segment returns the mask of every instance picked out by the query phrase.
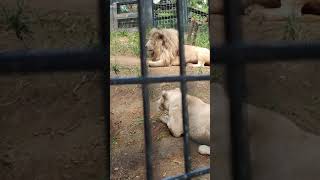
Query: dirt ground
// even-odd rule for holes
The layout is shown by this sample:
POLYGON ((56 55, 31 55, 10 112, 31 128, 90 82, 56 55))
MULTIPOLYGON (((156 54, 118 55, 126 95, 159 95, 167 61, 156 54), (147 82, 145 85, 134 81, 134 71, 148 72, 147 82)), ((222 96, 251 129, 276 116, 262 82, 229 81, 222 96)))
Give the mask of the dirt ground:
POLYGON ((105 153, 103 112, 101 106, 102 103, 99 73, 91 72, 65 73, 55 72, 57 73, 29 74, 16 74, 0 75, 0 83, 1 81, 0 91, 0 179, 5 180, 20 180, 24 179, 47 180, 60 180, 81 179, 85 180, 92 179, 100 179, 105 177, 105 153))
MULTIPOLYGON (((129 179, 144 179, 144 145, 143 116, 142 93, 139 85, 133 85, 129 86, 111 86, 111 109, 112 137, 113 141, 112 146, 112 166, 114 179, 120 178, 129 179)), ((181 174, 184 170, 183 147, 183 138, 174 138, 166 127, 155 118, 152 118, 153 124, 152 130, 154 151, 154 170, 157 178, 161 178, 181 174)), ((116 74, 111 69, 111 78, 120 77, 137 76, 133 70, 140 65, 140 59, 120 56, 121 57, 112 57, 112 63, 119 65, 120 73, 116 74)), ((154 84, 150 85, 150 99, 151 117, 155 116, 155 100, 157 100, 162 90, 167 89, 171 89, 175 87, 179 87, 179 83, 163 83, 159 84, 154 84)), ((210 93, 209 82, 200 82, 188 83, 189 90, 190 94, 195 94, 209 104, 210 93), (198 88, 201 88, 200 92, 198 88)), ((196 144, 192 144, 191 148, 192 152, 192 164, 193 168, 201 167, 205 167, 209 165, 209 156, 204 156, 197 153, 197 148, 196 144)), ((179 67, 171 67, 167 68, 150 68, 149 72, 151 76, 158 76, 177 75, 179 72, 179 67)), ((187 73, 200 74, 199 70, 189 67, 187 73)), ((204 67, 201 73, 208 74, 210 69, 209 67, 204 67)), ((210 176, 207 175, 199 179, 209 179, 210 176)))
MULTIPOLYGON (((13 74, 0 76, 0 180, 19 180, 23 179, 46 180, 100 179, 105 176, 104 125, 102 118, 100 91, 98 75, 92 72, 69 73, 59 72, 40 74, 13 74)), ((248 92, 248 101, 253 104, 280 112, 295 121, 299 127, 316 134, 320 134, 320 120, 318 110, 320 106, 320 88, 317 78, 319 74, 319 63, 279 63, 251 65, 247 68, 248 92), (308 119, 317 119, 312 122, 308 119)), ((144 147, 142 93, 138 84, 128 86, 111 86, 111 105, 110 112, 112 143, 112 179, 144 179, 144 147)), ((34 49, 45 48, 62 48, 94 46, 96 29, 94 20, 81 14, 56 11, 46 14, 40 14, 40 19, 33 19, 35 35, 33 39, 27 39, 28 48, 34 49), (38 20, 42 20, 39 25, 38 20)), ((176 83, 151 84, 150 92, 153 142, 155 173, 159 178, 183 173, 183 143, 182 138, 173 138, 166 127, 154 118, 154 102, 158 97, 161 90, 180 86, 176 83)), ((245 40, 263 43, 283 40, 287 20, 263 20, 253 17, 243 17, 245 40)), ((110 77, 140 76, 139 61, 136 57, 117 56, 112 58, 113 68, 110 77)), ((319 22, 320 18, 316 16, 303 16, 296 23, 302 27, 294 31, 299 39, 305 41, 320 40, 319 22)), ((14 32, 5 30, 5 26, 0 24, 0 51, 26 48, 24 44, 16 38, 14 32)), ((190 95, 194 95, 209 103, 209 82, 188 83, 190 95)), ((209 166, 209 157, 200 155, 196 151, 196 145, 192 143, 192 168, 209 166)), ((214 35, 216 44, 221 44, 223 40, 223 17, 215 14, 214 35)), ((178 66, 168 68, 150 68, 150 75, 154 76, 165 75, 177 75, 179 71, 178 66)), ((205 74, 209 72, 209 68, 188 68, 188 73, 197 74, 205 74)), ((220 82, 222 75, 220 71, 214 72, 220 75, 213 80, 220 82)), ((207 175, 202 179, 210 179, 207 175)))

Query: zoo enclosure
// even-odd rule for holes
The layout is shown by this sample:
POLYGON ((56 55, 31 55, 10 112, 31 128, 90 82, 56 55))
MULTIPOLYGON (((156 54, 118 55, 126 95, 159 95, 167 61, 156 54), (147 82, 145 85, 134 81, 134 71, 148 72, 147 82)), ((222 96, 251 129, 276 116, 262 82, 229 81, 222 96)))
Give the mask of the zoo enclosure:
MULTIPOLYGON (((144 26, 144 16, 139 16, 140 39, 141 53, 141 67, 142 77, 136 78, 123 78, 109 79, 107 78, 110 65, 110 61, 105 62, 106 59, 110 59, 110 50, 107 48, 110 41, 110 9, 105 7, 110 4, 109 0, 99 0, 100 40, 99 49, 53 50, 34 51, 16 52, 6 52, 0 53, 0 74, 15 72, 31 72, 35 73, 40 72, 63 71, 99 70, 103 73, 104 77, 101 81, 101 92, 103 93, 104 105, 103 103, 106 135, 106 147, 107 151, 106 158, 107 167, 106 172, 110 179, 110 130, 109 111, 108 104, 110 100, 109 85, 134 84, 142 84, 143 94, 145 132, 147 171, 147 178, 152 180, 152 153, 149 117, 149 110, 148 87, 148 83, 171 82, 181 82, 182 99, 183 107, 184 131, 185 174, 180 175, 171 179, 186 179, 209 172, 209 168, 199 169, 194 171, 190 171, 190 163, 188 143, 188 116, 185 98, 187 90, 186 85, 186 81, 210 80, 210 76, 187 76, 185 73, 185 64, 182 33, 183 29, 182 19, 180 9, 182 6, 181 1, 177 1, 177 11, 179 36, 180 40, 179 45, 181 54, 180 59, 181 64, 180 69, 181 76, 159 77, 147 77, 146 52, 144 47, 146 32, 144 26)), ((265 45, 245 44, 241 38, 241 24, 239 16, 240 2, 236 0, 225 0, 225 19, 224 17, 226 43, 222 46, 215 49, 216 55, 214 58, 216 64, 222 64, 226 65, 228 91, 230 99, 230 108, 232 155, 232 170, 233 179, 238 180, 251 180, 248 145, 247 128, 246 121, 242 115, 242 97, 244 85, 244 65, 250 63, 257 63, 291 59, 292 61, 304 58, 315 60, 320 57, 320 43, 296 44, 276 44, 265 45)), ((144 14, 144 10, 139 7, 139 14, 144 14)), ((144 0, 139 0, 140 4, 144 0)), ((211 47, 211 51, 215 50, 211 47)), ((211 59, 213 59, 212 52, 211 59)))

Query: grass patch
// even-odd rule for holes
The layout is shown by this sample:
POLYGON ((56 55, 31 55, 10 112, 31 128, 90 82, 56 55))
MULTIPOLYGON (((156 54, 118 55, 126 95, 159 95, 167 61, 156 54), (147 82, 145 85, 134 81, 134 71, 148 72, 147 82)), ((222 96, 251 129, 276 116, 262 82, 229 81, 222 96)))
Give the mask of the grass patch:
POLYGON ((114 137, 112 139, 112 143, 113 145, 117 145, 118 144, 117 139, 118 138, 114 137))
POLYGON ((284 27, 283 41, 284 40, 299 40, 303 38, 303 33, 302 26, 299 21, 295 15, 292 15, 288 16, 286 23, 284 27))
POLYGON ((197 70, 199 75, 201 75, 205 72, 204 71, 203 67, 198 67, 197 70))
POLYGON ((27 45, 25 41, 26 38, 32 38, 33 33, 31 30, 31 21, 30 17, 26 14, 25 9, 27 8, 24 0, 17 0, 16 3, 16 7, 13 9, 6 8, 9 6, 5 4, 0 4, 0 13, 2 21, 6 24, 6 31, 14 31, 16 35, 17 39, 18 39, 23 42, 26 48, 28 46, 27 45))
POLYGON ((140 43, 139 36, 139 32, 119 31, 114 31, 116 32, 111 32, 111 45, 110 43, 111 49, 111 55, 124 55, 139 56, 140 52, 139 41, 140 43))
POLYGON ((206 26, 202 26, 200 27, 199 28, 199 29, 195 43, 196 46, 204 47, 205 48, 210 48, 209 35, 208 27, 206 26))
POLYGON ((120 72, 120 65, 118 64, 112 64, 112 70, 117 76, 120 72))

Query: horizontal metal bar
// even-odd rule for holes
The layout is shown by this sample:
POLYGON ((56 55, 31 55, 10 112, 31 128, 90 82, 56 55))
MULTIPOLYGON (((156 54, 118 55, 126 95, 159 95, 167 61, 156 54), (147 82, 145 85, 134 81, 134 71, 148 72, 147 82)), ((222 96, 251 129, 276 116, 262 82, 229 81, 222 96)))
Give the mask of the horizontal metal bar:
POLYGON ((110 81, 110 85, 116 85, 135 84, 156 83, 167 82, 171 82, 190 81, 209 81, 210 79, 210 75, 203 75, 201 76, 163 76, 153 77, 149 77, 141 78, 143 77, 133 78, 112 78, 110 81))
POLYGON ((124 5, 137 4, 138 4, 138 1, 136 0, 129 0, 125 2, 116 2, 118 6, 124 5))
MULTIPOLYGON (((41 50, 27 51, 5 52, 0 52, 0 72, 35 72, 54 71, 58 70, 62 71, 71 70, 87 70, 100 68, 105 61, 104 56, 102 51, 95 49, 77 49, 61 50, 57 49, 55 50, 41 50)), ((247 44, 223 46, 214 48, 211 51, 216 53, 211 53, 213 59, 215 64, 228 64, 251 63, 260 63, 273 61, 296 60, 313 60, 319 58, 320 60, 320 43, 298 44, 278 44, 272 45, 253 45, 247 44), (239 59, 237 58, 230 60, 233 57, 244 57, 239 59)), ((175 79, 169 78, 169 82, 180 81, 175 79)), ((140 80, 134 82, 132 80, 130 84, 135 84, 140 82, 140 80)), ((120 84, 124 80, 119 80, 120 84)))
POLYGON ((249 44, 227 45, 219 47, 213 48, 210 50, 216 53, 211 53, 211 59, 213 59, 215 64, 226 64, 261 63, 273 61, 284 61, 288 60, 292 61, 303 60, 303 61, 310 60, 320 59, 320 43, 308 43, 310 44, 298 43, 291 44, 285 43, 278 43, 276 44, 267 44, 261 45, 249 44), (240 56, 242 58, 236 58, 240 56))
POLYGON ((171 177, 164 178, 163 180, 182 180, 187 179, 193 177, 199 176, 201 175, 208 174, 210 170, 210 167, 206 167, 204 168, 200 168, 185 174, 180 175, 171 177))
POLYGON ((58 71, 79 70, 83 70, 102 69, 104 64, 108 61, 104 58, 105 52, 101 50, 95 49, 60 50, 42 50, 8 52, 0 52, 0 72, 39 72, 58 71))

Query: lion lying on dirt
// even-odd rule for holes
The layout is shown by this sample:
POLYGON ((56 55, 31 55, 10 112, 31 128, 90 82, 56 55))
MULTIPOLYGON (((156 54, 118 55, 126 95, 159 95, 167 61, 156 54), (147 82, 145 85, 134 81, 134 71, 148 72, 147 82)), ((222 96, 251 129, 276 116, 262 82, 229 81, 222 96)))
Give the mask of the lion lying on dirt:
MULTIPOLYGON (((320 175, 319 167, 320 163, 320 136, 307 132, 301 129, 285 116, 273 111, 248 104, 244 104, 246 108, 248 123, 248 130, 251 162, 252 174, 252 179, 259 180, 310 180, 319 179, 320 175)), ((232 179, 231 158, 230 132, 229 99, 227 94, 222 86, 216 83, 212 83, 210 89, 214 92, 212 96, 211 105, 214 122, 213 127, 214 135, 211 139, 211 145, 214 146, 214 154, 215 158, 212 165, 215 167, 214 179, 232 179)))
MULTIPOLYGON (((198 98, 187 94, 186 100, 187 99, 188 110, 189 118, 190 138, 197 143, 202 144, 198 148, 198 152, 201 154, 210 155, 210 145, 209 147, 210 139, 210 105, 204 102, 198 98)), ((166 124, 173 136, 180 137, 183 133, 183 128, 181 91, 178 87, 175 89, 162 91, 162 94, 160 98, 157 102, 157 108, 160 115, 159 120, 166 124)))
MULTIPOLYGON (((179 56, 179 46, 178 31, 174 29, 161 29, 153 28, 150 32, 150 36, 148 42, 146 43, 146 47, 152 58, 152 61, 148 61, 149 66, 153 67, 157 67, 172 66, 170 65, 176 66, 180 65, 179 56)), ((185 56, 186 64, 196 67, 202 67, 205 65, 210 65, 210 50, 206 48, 198 47, 199 46, 184 45, 185 51, 185 56)))

